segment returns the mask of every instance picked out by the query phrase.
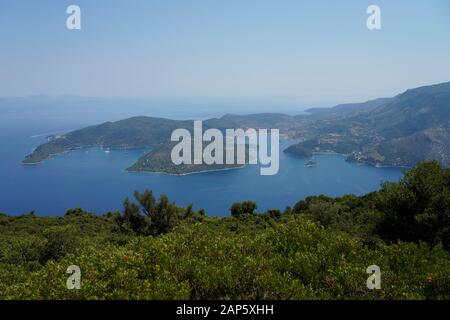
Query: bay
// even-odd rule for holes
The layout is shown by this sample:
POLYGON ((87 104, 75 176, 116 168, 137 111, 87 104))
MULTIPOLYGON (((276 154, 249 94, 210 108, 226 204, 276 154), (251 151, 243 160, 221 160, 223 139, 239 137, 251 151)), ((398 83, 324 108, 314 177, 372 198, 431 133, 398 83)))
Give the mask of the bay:
MULTIPOLYGON (((342 155, 316 154, 317 167, 305 167, 306 159, 292 157, 280 152, 280 170, 276 176, 260 176, 258 166, 252 165, 241 169, 211 172, 181 176, 175 176, 153 173, 128 173, 125 169, 148 150, 107 151, 93 148, 77 150, 57 156, 38 165, 22 165, 20 161, 50 134, 64 132, 107 121, 117 120, 136 115, 160 116, 179 119, 202 119, 223 114, 225 110, 196 109, 196 112, 167 107, 150 107, 146 104, 122 106, 116 105, 106 107, 101 104, 86 103, 82 107, 72 108, 51 103, 46 99, 35 99, 18 104, 0 103, 1 116, 0 121, 0 212, 15 215, 33 211, 40 215, 63 215, 67 209, 79 207, 99 214, 121 209, 124 198, 132 196, 134 190, 152 189, 157 195, 166 194, 178 204, 185 206, 192 202, 195 209, 204 208, 210 216, 224 216, 233 202, 251 200, 257 202, 259 211, 275 208, 283 209, 310 195, 340 196, 346 194, 361 195, 378 189, 382 181, 397 181, 404 175, 401 168, 378 168, 346 162, 342 155)), ((281 151, 289 145, 290 141, 281 141, 281 151)))

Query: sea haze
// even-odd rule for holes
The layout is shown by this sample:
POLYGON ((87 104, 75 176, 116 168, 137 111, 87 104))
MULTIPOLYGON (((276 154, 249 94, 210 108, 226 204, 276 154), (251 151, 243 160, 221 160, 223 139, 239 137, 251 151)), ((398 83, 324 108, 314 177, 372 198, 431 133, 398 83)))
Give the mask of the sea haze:
MULTIPOLYGON (((41 97, 0 99, 0 143, 2 150, 0 161, 0 212, 14 215, 34 211, 40 215, 63 215, 67 209, 77 207, 100 213, 121 209, 124 198, 132 196, 134 190, 152 189, 156 194, 164 193, 180 205, 186 205, 192 202, 196 209, 205 208, 209 216, 226 216, 233 201, 255 200, 260 211, 272 208, 282 209, 309 195, 325 194, 333 197, 349 193, 362 194, 378 189, 382 181, 396 181, 402 177, 402 170, 398 168, 378 168, 345 162, 342 155, 316 155, 317 167, 309 168, 304 165, 308 159, 294 158, 280 152, 280 170, 276 176, 260 176, 258 166, 250 166, 240 169, 181 176, 147 173, 129 173, 124 170, 148 150, 110 151, 95 149, 78 150, 55 157, 38 165, 22 165, 20 161, 49 135, 60 133, 107 121, 112 121, 138 115, 158 116, 176 119, 204 119, 230 113, 283 112, 293 114, 303 110, 290 101, 276 107, 276 102, 263 104, 258 110, 256 101, 250 100, 238 102, 225 100, 221 101, 186 99, 118 99, 114 100, 70 97, 55 98, 41 97)), ((292 142, 282 141, 281 151, 292 142)))

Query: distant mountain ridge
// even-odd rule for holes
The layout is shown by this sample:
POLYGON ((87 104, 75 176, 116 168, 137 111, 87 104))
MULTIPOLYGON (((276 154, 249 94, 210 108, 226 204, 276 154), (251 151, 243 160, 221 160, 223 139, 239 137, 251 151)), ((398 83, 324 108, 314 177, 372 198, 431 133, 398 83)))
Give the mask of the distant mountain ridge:
POLYGON ((394 98, 380 98, 371 100, 361 103, 354 103, 342 104, 335 106, 331 108, 312 108, 305 110, 305 112, 317 117, 337 117, 348 116, 354 113, 365 112, 376 108, 392 100, 394 98))
MULTIPOLYGON (((204 128, 217 128, 223 130, 229 128, 277 128, 284 137, 298 141, 298 143, 284 150, 286 153, 301 156, 308 156, 315 152, 327 151, 346 154, 349 161, 390 166, 412 166, 422 160, 439 160, 443 165, 450 166, 450 82, 408 90, 392 98, 382 98, 360 103, 345 104, 325 109, 308 109, 309 115, 292 116, 279 113, 265 113, 245 115, 237 115, 227 114, 219 118, 211 118, 203 122, 204 128)), ((55 154, 86 147, 97 147, 115 149, 144 148, 148 147, 169 150, 161 147, 169 144, 172 131, 178 128, 193 130, 193 120, 174 120, 140 116, 114 122, 109 122, 70 132, 64 135, 51 137, 50 141, 37 147, 34 152, 26 157, 23 162, 27 164, 39 163, 55 154)), ((167 154, 156 157, 145 157, 150 172, 152 159, 167 159, 167 154)), ((133 170, 139 171, 140 167, 133 165, 133 170)))
POLYGON ((361 105, 360 109, 350 105, 332 108, 319 115, 314 127, 318 129, 315 135, 306 138, 300 144, 304 147, 317 151, 328 150, 347 154, 349 160, 368 163, 376 165, 405 166, 412 166, 421 160, 437 160, 446 165, 450 165, 450 82, 411 89, 392 98, 374 100, 361 105), (335 116, 330 116, 333 112, 335 116))

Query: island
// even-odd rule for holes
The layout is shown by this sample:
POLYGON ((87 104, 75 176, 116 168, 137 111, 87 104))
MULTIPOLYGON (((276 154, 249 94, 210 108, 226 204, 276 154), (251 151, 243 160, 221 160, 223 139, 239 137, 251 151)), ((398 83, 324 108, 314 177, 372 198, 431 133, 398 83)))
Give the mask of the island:
MULTIPOLYGON (((147 172, 162 173, 174 175, 183 175, 213 171, 236 169, 243 168, 245 164, 234 164, 223 164, 213 164, 209 165, 204 163, 200 164, 185 164, 175 165, 171 159, 171 151, 175 143, 165 143, 150 152, 144 155, 135 163, 126 170, 129 172, 147 172)), ((248 146, 246 149, 246 163, 248 163, 248 146)), ((223 152, 225 156, 225 149, 223 152)))

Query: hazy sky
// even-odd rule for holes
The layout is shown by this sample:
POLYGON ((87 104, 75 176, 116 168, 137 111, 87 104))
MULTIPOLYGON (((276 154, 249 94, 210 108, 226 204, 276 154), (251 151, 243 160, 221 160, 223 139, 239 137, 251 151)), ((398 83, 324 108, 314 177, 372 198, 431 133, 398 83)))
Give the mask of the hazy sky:
POLYGON ((66 94, 88 96, 121 97, 173 96, 298 97, 307 101, 350 101, 396 94, 408 88, 429 84, 450 81, 450 0, 345 1, 255 0, 55 0, 24 1, 20 0, 0 0, 0 96, 18 96, 39 94, 58 95, 66 94), (71 4, 80 5, 82 13, 82 30, 69 32, 66 27, 66 7, 71 4), (371 4, 380 5, 382 15, 382 31, 369 31, 366 26, 366 8, 371 4))

